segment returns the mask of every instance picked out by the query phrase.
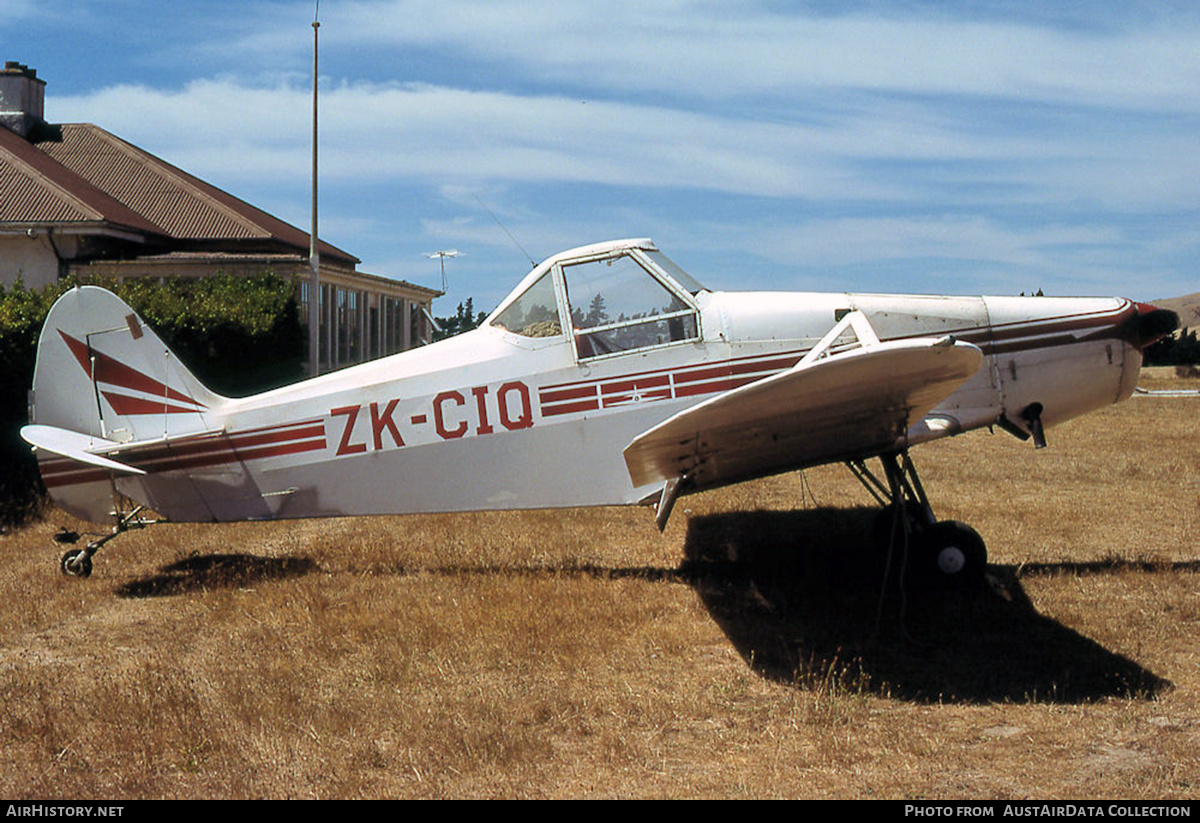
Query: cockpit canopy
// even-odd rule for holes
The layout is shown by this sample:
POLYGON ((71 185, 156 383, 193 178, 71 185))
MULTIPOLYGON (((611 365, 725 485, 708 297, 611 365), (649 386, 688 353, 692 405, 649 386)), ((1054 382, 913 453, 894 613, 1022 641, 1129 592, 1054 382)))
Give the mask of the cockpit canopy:
POLYGON ((580 360, 625 353, 700 339, 701 330, 694 296, 704 289, 646 239, 589 246, 559 254, 535 269, 509 298, 505 300, 488 321, 493 326, 525 338, 555 338, 570 334, 580 360))

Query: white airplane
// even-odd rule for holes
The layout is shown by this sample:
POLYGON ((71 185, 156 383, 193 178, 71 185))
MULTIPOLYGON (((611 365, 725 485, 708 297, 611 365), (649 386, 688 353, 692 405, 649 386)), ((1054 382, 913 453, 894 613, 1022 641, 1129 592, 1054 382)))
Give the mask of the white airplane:
POLYGON ((204 387, 125 303, 105 290, 84 285, 63 295, 48 315, 39 343, 29 426, 21 434, 36 449, 45 485, 59 507, 85 520, 115 522, 111 534, 61 558, 63 573, 87 577, 98 547, 125 528, 141 525, 143 506, 169 520, 199 522, 652 503, 663 529, 677 495, 819 464, 846 461, 883 506, 884 538, 902 534, 914 566, 946 581, 978 579, 987 561, 983 540, 965 524, 936 521, 907 453, 913 445, 994 424, 1042 446, 1046 427, 1126 398, 1134 391, 1143 347, 1177 327, 1175 314, 1120 298, 892 296, 839 293, 727 293, 706 290, 644 238, 593 245, 564 252, 535 267, 479 328, 451 339, 245 398, 223 398, 204 387), (883 478, 866 469, 873 456, 882 460, 883 478))

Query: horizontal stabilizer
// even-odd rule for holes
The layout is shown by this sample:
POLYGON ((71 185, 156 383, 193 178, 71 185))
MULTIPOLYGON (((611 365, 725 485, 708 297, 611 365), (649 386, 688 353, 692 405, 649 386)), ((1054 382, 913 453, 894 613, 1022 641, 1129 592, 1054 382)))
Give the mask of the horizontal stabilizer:
POLYGON ((22 428, 20 434, 24 440, 39 449, 86 464, 122 473, 141 475, 147 473, 141 469, 107 458, 102 454, 120 451, 122 444, 95 436, 47 425, 30 425, 22 428))

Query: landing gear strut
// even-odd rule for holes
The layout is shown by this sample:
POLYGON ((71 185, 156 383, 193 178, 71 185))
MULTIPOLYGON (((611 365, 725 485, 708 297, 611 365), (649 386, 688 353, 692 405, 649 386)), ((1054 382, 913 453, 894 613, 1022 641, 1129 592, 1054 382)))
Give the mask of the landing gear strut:
POLYGON ((876 518, 873 534, 875 542, 890 558, 901 558, 906 583, 910 581, 945 588, 963 588, 982 581, 987 562, 986 544, 974 529, 958 521, 937 521, 921 484, 914 465, 906 452, 892 452, 880 456, 886 480, 881 480, 869 470, 863 460, 849 461, 849 468, 883 507, 876 518))
MULTIPOLYGON (((139 505, 126 513, 117 512, 117 521, 109 534, 89 543, 82 549, 71 549, 64 554, 60 561, 60 571, 66 576, 82 578, 88 578, 92 572, 92 557, 103 545, 125 531, 144 527, 153 521, 142 518, 141 513, 145 507, 139 505)), ((65 542, 73 542, 72 538, 65 542)))

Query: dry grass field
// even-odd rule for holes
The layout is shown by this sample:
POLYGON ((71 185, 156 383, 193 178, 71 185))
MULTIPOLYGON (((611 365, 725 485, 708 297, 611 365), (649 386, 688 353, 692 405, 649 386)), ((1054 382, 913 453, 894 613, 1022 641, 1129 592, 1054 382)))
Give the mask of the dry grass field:
MULTIPOLYGON (((121 537, 101 551, 88 581, 61 578, 51 537, 58 527, 89 528, 58 514, 0 540, 0 797, 17 798, 608 798, 1197 798, 1200 781, 1200 399, 1141 397, 1048 432, 1050 447, 1040 452, 1002 433, 978 432, 913 451, 939 516, 970 521, 990 543, 989 585, 974 593, 900 593, 880 587, 879 565, 867 547, 872 501, 843 467, 827 467, 682 499, 665 535, 658 535, 649 510, 584 510, 202 526, 165 524, 121 537)), ((1156 388, 1200 385, 1168 376, 1143 380, 1156 388)))

